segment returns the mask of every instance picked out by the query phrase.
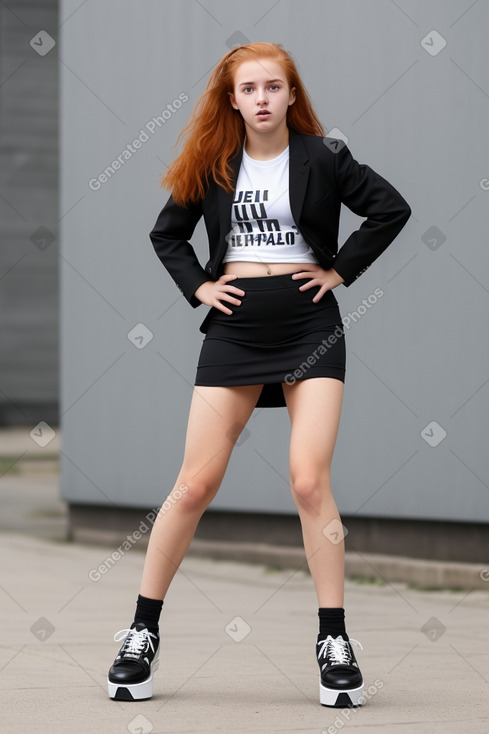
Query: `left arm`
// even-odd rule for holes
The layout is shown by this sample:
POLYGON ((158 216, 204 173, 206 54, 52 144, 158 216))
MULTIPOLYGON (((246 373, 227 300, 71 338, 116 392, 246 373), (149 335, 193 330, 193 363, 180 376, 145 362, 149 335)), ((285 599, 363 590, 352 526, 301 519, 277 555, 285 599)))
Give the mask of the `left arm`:
POLYGON ((334 269, 343 279, 344 285, 348 286, 362 274, 382 253, 401 231, 411 215, 411 208, 398 191, 385 179, 366 165, 357 163, 346 145, 343 145, 335 155, 335 176, 341 201, 354 213, 367 218, 358 229, 351 234, 339 250, 334 263, 334 269))

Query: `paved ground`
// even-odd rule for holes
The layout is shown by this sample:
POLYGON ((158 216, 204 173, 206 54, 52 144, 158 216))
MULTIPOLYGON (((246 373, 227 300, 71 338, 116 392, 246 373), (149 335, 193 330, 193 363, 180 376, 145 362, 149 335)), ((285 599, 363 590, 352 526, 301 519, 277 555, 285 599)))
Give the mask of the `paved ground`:
POLYGON ((489 592, 479 589, 458 591, 419 591, 402 584, 346 583, 347 630, 364 648, 356 653, 366 681, 367 704, 359 710, 335 710, 320 706, 318 699, 318 669, 314 654, 317 626, 317 603, 311 577, 303 571, 186 556, 170 588, 162 611, 162 664, 155 678, 155 696, 148 702, 121 703, 108 700, 105 675, 120 645, 112 641, 114 633, 131 623, 144 555, 134 547, 103 574, 99 569, 115 548, 64 543, 64 508, 57 495, 56 459, 41 462, 30 456, 0 479, 0 607, 2 615, 0 658, 1 731, 33 734, 186 732, 335 734, 340 731, 433 734, 469 731, 473 734, 489 734, 489 592))

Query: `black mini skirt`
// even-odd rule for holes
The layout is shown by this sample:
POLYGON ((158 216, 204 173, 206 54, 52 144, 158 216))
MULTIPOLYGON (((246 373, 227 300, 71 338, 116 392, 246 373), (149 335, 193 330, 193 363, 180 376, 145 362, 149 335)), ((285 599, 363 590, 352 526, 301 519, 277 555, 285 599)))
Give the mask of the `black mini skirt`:
POLYGON ((198 361, 195 380, 195 386, 227 386, 264 384, 255 407, 286 407, 282 383, 293 384, 297 381, 315 377, 332 377, 344 382, 346 361, 345 336, 337 300, 332 290, 327 291, 316 304, 312 300, 320 289, 318 285, 301 292, 298 288, 308 282, 308 278, 293 280, 290 273, 281 275, 237 278, 228 283, 246 292, 244 296, 235 296, 242 302, 239 306, 225 301, 221 302, 233 312, 229 315, 212 306, 199 330, 205 333, 198 361))

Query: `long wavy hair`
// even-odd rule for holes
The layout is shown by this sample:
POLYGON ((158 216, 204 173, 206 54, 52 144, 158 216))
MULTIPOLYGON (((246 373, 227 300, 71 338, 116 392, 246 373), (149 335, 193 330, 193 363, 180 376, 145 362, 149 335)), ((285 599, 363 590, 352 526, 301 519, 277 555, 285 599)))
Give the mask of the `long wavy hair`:
POLYGON ((204 197, 210 177, 228 192, 233 189, 232 170, 229 161, 239 150, 245 140, 245 125, 241 114, 232 107, 229 96, 234 90, 235 72, 244 61, 270 59, 278 62, 284 71, 289 88, 295 87, 296 97, 295 102, 289 106, 286 115, 286 125, 300 133, 325 136, 324 130, 313 108, 308 94, 301 80, 293 59, 280 44, 258 42, 235 47, 224 56, 211 73, 205 90, 196 103, 189 120, 178 136, 175 146, 183 135, 187 139, 180 154, 169 167, 161 179, 161 186, 170 189, 175 202, 183 207, 204 197))

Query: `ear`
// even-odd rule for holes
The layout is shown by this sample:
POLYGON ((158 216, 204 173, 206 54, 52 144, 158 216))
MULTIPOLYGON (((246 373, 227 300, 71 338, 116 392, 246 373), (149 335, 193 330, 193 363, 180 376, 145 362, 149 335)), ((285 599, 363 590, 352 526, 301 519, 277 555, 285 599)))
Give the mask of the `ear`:
POLYGON ((238 108, 235 97, 234 93, 230 92, 228 92, 231 104, 233 107, 233 108, 237 110, 238 108))
POLYGON ((289 94, 289 106, 293 104, 296 100, 296 93, 295 95, 296 88, 294 87, 292 87, 289 94))

